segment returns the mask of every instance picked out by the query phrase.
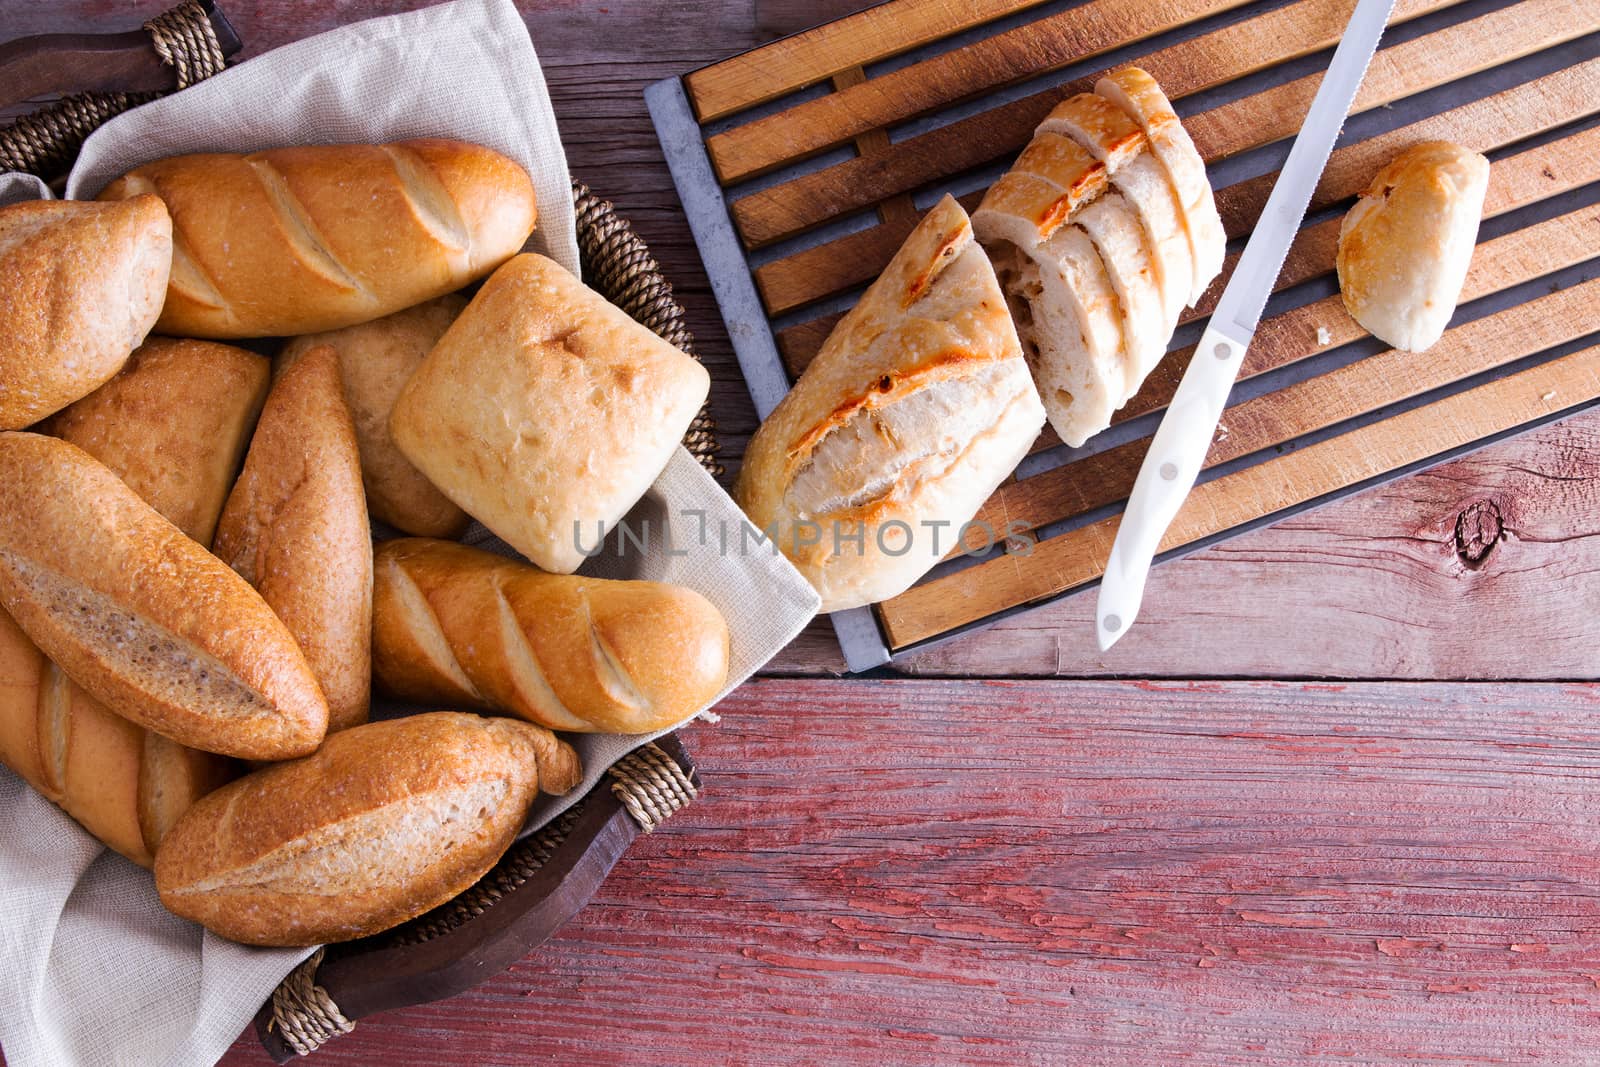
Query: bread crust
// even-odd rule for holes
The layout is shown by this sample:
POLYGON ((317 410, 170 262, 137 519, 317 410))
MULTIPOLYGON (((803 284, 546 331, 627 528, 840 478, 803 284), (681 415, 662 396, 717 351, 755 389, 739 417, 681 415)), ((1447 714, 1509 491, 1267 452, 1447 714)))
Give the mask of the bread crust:
POLYGON ((601 523, 609 529, 637 502, 662 471, 709 393, 709 377, 703 366, 627 316, 552 260, 524 253, 497 270, 436 345, 396 401, 389 426, 400 451, 448 497, 540 567, 554 573, 572 573, 586 558, 580 546, 593 546, 601 523))
POLYGON ((219 789, 192 807, 165 838, 155 860, 155 880, 162 902, 170 910, 232 940, 259 945, 313 945, 370 935, 390 928, 450 899, 478 880, 509 847, 538 791, 563 792, 582 778, 575 752, 547 731, 523 722, 449 712, 437 712, 366 724, 334 735, 311 757, 264 768, 219 789))
POLYGON ((291 339, 280 356, 280 368, 287 366, 318 345, 330 345, 337 351, 344 396, 354 423, 370 517, 411 535, 452 539, 459 537, 469 525, 469 516, 445 496, 397 449, 389 430, 389 416, 401 391, 437 341, 468 303, 459 294, 448 295, 364 324, 291 339))
POLYGON ((578 732, 645 733, 677 724, 710 703, 726 682, 731 644, 726 621, 714 606, 694 590, 659 582, 619 581, 545 574, 525 564, 449 542, 402 538, 383 543, 377 551, 373 633, 375 675, 386 690, 408 701, 442 703, 507 712, 550 728, 578 732))
POLYGON ((0 431, 23 429, 86 395, 114 376, 156 322, 167 287, 172 255, 172 225, 163 203, 153 196, 137 196, 117 205, 39 199, 0 208, 0 276, 6 280, 5 300, 0 303, 0 431))
POLYGON ((734 495, 754 524, 777 538, 777 546, 821 594, 823 611, 834 611, 887 599, 907 589, 953 545, 956 532, 1019 462, 1043 425, 1044 411, 1027 373, 1016 333, 989 260, 974 239, 970 220, 948 195, 928 213, 877 280, 835 328, 808 369, 752 438, 734 495), (950 524, 940 546, 925 521, 950 524), (822 536, 811 544, 809 524, 815 524, 822 536), (908 539, 892 523, 906 524, 908 539), (864 533, 862 548, 852 538, 864 533))
POLYGON ((300 645, 328 703, 330 732, 365 722, 369 708, 372 589, 372 547, 354 426, 344 400, 336 352, 330 346, 318 346, 285 370, 273 385, 240 476, 218 525, 214 552, 259 592, 300 645))
POLYGON ((421 139, 382 145, 294 146, 247 154, 195 154, 159 160, 134 169, 99 193, 102 201, 155 192, 165 203, 173 219, 173 272, 157 327, 164 334, 221 339, 313 333, 370 320, 450 292, 492 271, 521 248, 535 227, 536 210, 532 180, 517 163, 485 147, 441 139, 421 139))
POLYGON ((241 578, 147 505, 116 475, 72 444, 35 434, 0 432, 0 603, 35 644, 93 696, 114 711, 189 746, 251 759, 285 759, 314 750, 327 728, 327 706, 301 650, 273 612, 241 578))
POLYGON ((1422 352, 1438 341, 1453 315, 1473 254, 1490 172, 1486 157, 1445 141, 1422 142, 1404 151, 1380 170, 1342 221, 1336 262, 1342 298, 1349 313, 1367 330, 1399 350, 1422 352))

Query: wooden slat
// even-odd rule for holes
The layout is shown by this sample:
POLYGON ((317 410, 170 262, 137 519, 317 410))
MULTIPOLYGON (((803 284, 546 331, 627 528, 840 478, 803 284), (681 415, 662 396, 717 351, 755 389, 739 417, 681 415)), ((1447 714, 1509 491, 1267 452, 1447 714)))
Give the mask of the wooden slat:
MULTIPOLYGON (((844 161, 735 200, 730 209, 747 245, 757 248, 1008 154, 1025 145, 1039 119, 1061 98, 1093 88, 1090 77, 902 141, 889 158, 844 161)), ((1351 113, 1369 110, 1600 29, 1600 10, 1589 0, 1528 0, 1379 51, 1363 81, 1351 113)), ((1304 2, 1258 19, 1170 46, 1140 61, 1158 73, 1167 94, 1177 100, 1275 64, 1282 55, 1326 47, 1337 39, 1340 27, 1325 29, 1305 17, 1304 2), (1241 30, 1290 14, 1277 26, 1261 25, 1261 36, 1271 47, 1252 49, 1234 42, 1241 30)), ((1320 71, 1193 116, 1185 124, 1203 156, 1211 163, 1295 134, 1322 78, 1320 71)), ((1422 12, 1402 9, 1394 14, 1396 24, 1422 12)), ((1326 5, 1310 0, 1311 12, 1326 5)))
MULTIPOLYGON (((1559 125, 1600 111, 1600 61, 1598 57, 1333 152, 1313 200, 1313 207, 1324 207, 1360 192, 1383 162, 1404 146, 1426 139, 1454 140, 1477 151, 1488 151, 1531 137, 1559 125)), ((875 278, 910 230, 906 226, 878 226, 827 242, 757 268, 753 274, 770 314, 783 314, 875 278)), ((1276 176, 1274 172, 1217 191, 1217 205, 1230 238, 1240 236, 1252 228, 1276 176)), ((980 201, 982 194, 971 194, 963 203, 980 201)))
MULTIPOLYGON (((845 143, 866 130, 888 126, 1032 76, 1054 70, 1242 5, 1248 0, 1089 0, 1078 6, 883 75, 851 89, 811 100, 709 137, 705 144, 719 182, 728 186, 845 143)), ((1340 24, 1348 17, 1349 5, 1341 3, 1340 24)))
POLYGON ((706 123, 828 79, 843 70, 891 57, 1038 4, 1044 0, 893 0, 684 75, 684 83, 698 119, 706 123))
MULTIPOLYGON (((1388 351, 1227 408, 1204 464, 1205 469, 1278 445, 1383 407, 1551 348, 1600 325, 1593 312, 1600 303, 1600 281, 1592 281, 1454 328, 1425 354, 1388 351)), ((1001 487, 985 504, 975 520, 984 525, 969 533, 965 549, 981 549, 987 541, 978 530, 1035 528, 1126 499, 1147 451, 1149 439, 1139 439, 1001 487)), ((1600 252, 1600 220, 1592 210, 1557 220, 1586 231, 1589 242, 1585 254, 1600 252)))
MULTIPOLYGON (((1498 160, 1493 165, 1484 207, 1484 218, 1492 218, 1595 181, 1600 181, 1600 125, 1498 160)), ((1332 271, 1340 219, 1334 219, 1303 229, 1296 238, 1273 290, 1281 291, 1332 271)), ((776 337, 791 378, 798 378, 844 313, 823 316, 779 331, 776 337)), ((1184 310, 1180 321, 1189 322, 1209 315, 1231 275, 1239 255, 1229 254, 1221 273, 1195 307, 1184 310)), ((1135 412, 1120 415, 1124 419, 1135 412)))
MULTIPOLYGON (((1196 486, 1160 546, 1169 551, 1449 450, 1600 396, 1600 346, 1593 347, 1196 486)), ((924 583, 877 607, 892 647, 901 648, 1011 607, 1057 594, 1100 577, 1120 519, 1112 517, 1037 543, 1028 556, 1009 554, 924 583)))

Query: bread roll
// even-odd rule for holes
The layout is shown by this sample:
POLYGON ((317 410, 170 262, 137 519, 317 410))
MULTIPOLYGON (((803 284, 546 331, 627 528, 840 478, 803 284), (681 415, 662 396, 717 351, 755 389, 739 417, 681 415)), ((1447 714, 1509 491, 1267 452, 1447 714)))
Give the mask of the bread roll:
POLYGON ((450 294, 368 323, 293 339, 285 348, 281 362, 287 366, 315 346, 328 344, 337 350, 344 396, 354 421, 369 512, 373 518, 412 535, 455 539, 465 531, 470 519, 401 454, 388 429, 389 416, 399 394, 430 350, 468 303, 462 296, 450 294))
POLYGON ((1044 422, 1044 411, 1031 381, 996 277, 961 207, 948 195, 927 214, 878 279, 834 329, 813 362, 751 440, 735 495, 755 525, 764 530, 821 594, 823 611, 836 611, 885 599, 907 589, 954 545, 960 529, 1024 456, 1044 422), (947 524, 942 540, 929 523, 947 524))
POLYGON ((272 387, 242 471, 218 525, 214 552, 257 590, 300 645, 327 701, 330 732, 366 722, 369 707, 372 549, 354 427, 341 389, 337 356, 332 348, 320 345, 282 373, 272 387))
POLYGON ((725 620, 711 603, 692 590, 663 583, 607 580, 545 574, 525 564, 448 542, 404 538, 382 544, 377 551, 374 605, 374 668, 380 683, 393 694, 409 701, 462 705, 512 713, 549 728, 576 732, 643 733, 674 725, 705 707, 723 687, 728 673, 729 633, 725 620))
POLYGON ((43 435, 0 432, 0 604, 42 651, 88 692, 116 712, 189 746, 249 759, 286 759, 314 750, 327 728, 327 706, 300 648, 271 610, 241 578, 143 502, 121 479, 75 446, 43 435))
POLYGON ((138 196, 118 205, 67 201, 31 201, 0 208, 0 360, 0 430, 21 429, 83 397, 111 378, 150 331, 161 309, 172 258, 172 226, 163 202, 153 196, 138 196))
POLYGON ((111 469, 142 498, 193 540, 208 546, 267 393, 271 366, 266 358, 240 348, 208 342, 157 337, 138 348, 118 376, 44 423, 39 429, 74 444, 111 469))
POLYGON ((235 766, 231 760, 181 746, 103 708, 50 663, 7 614, 0 610, 0 759, 44 796, 58 805, 102 842, 139 865, 149 867, 161 838, 189 805, 233 776, 235 766))
POLYGON ((144 193, 159 194, 173 217, 173 275, 157 328, 163 333, 208 338, 232 338, 312 333, 370 320, 449 292, 488 273, 520 249, 533 230, 536 216, 532 180, 518 164, 487 148, 450 140, 422 139, 383 145, 336 145, 277 148, 248 155, 204 154, 169 158, 141 166, 105 188, 99 199, 113 200, 144 193))
POLYGON ((260 945, 313 945, 375 934, 430 910, 474 884, 509 847, 539 789, 559 794, 582 778, 575 752, 548 732, 525 723, 450 712, 439 712, 367 724, 332 736, 314 756, 261 769, 211 794, 188 811, 165 839, 156 857, 155 880, 162 903, 171 911, 234 941, 260 945))
POLYGON ((1336 264, 1343 301, 1348 311, 1365 329, 1399 350, 1422 352, 1438 341, 1454 312, 1474 249, 1491 167, 1485 157, 1450 143, 1437 141, 1418 144, 1403 152, 1380 171, 1342 221, 1336 264))
POLYGON ((635 504, 662 471, 709 392, 709 376, 701 365, 614 307, 553 261, 526 253, 497 270, 430 353, 397 400, 389 426, 402 453, 452 500, 540 567, 555 573, 572 573, 586 558, 579 545, 594 545, 601 523, 609 528, 635 504))
POLYGON ((1215 203, 1205 164, 1162 89, 1148 72, 1136 67, 1125 67, 1098 80, 1094 91, 1126 112, 1140 127, 1177 194, 1194 266, 1194 274, 1189 303, 1195 304, 1221 269, 1225 255, 1226 237, 1215 203))

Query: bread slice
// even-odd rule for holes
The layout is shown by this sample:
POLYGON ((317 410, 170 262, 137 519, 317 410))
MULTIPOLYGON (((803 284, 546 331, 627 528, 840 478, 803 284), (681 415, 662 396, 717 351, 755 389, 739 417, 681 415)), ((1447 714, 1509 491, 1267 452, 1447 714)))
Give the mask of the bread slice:
POLYGON ((1059 104, 1040 126, 1039 130, 1068 136, 1108 168, 1110 186, 1122 194, 1138 213, 1151 246, 1151 257, 1162 299, 1165 329, 1168 334, 1175 328, 1183 306, 1190 301, 1195 267, 1175 187, 1149 147, 1149 140, 1127 114, 1104 98, 1092 93, 1080 93, 1059 104))
POLYGON ((81 686, 114 711, 189 746, 248 759, 281 759, 309 753, 320 743, 327 726, 327 705, 299 646, 265 602, 240 577, 157 513, 108 469, 71 444, 33 433, 0 432, 0 604, 35 644, 81 686))
POLYGON ((1117 298, 1123 326, 1123 391, 1112 406, 1119 407, 1133 394, 1164 354, 1171 331, 1165 319, 1160 292, 1156 284, 1151 245, 1136 211, 1120 193, 1111 191, 1078 211, 1073 222, 1087 233, 1099 254, 1117 298))
POLYGON ((1194 265, 1189 303, 1196 303, 1223 266, 1226 238, 1207 177, 1205 164, 1167 98, 1153 77, 1138 67, 1127 67, 1105 76, 1096 83, 1095 91, 1125 111, 1141 128, 1177 192, 1194 265))

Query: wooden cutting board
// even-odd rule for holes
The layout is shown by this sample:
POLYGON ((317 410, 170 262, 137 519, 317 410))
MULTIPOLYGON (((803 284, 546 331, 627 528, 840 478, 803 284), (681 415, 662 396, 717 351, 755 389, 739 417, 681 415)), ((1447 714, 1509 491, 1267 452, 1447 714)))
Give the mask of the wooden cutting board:
MULTIPOLYGON (((1153 72, 1172 98, 1208 165, 1233 254, 1200 305, 1186 314, 1166 358, 1104 434, 1068 450, 1049 431, 978 516, 990 527, 1027 531, 980 557, 955 554, 899 598, 833 617, 852 669, 860 669, 1097 583, 1143 453, 1303 118, 1355 0, 1087 0, 1074 4, 1016 0, 894 0, 651 87, 649 105, 758 412, 765 417, 937 196, 949 191, 971 210, 1054 105, 1112 67, 1135 63, 1153 72)), ((1600 403, 1600 2, 1593 0, 1400 0, 1280 277, 1196 489, 1162 546, 1166 559, 1600 403), (1491 157, 1491 179, 1479 241, 1452 330, 1425 355, 1387 351, 1345 313, 1331 274, 1340 215, 1377 169, 1404 146, 1434 137, 1456 141, 1491 157)))

